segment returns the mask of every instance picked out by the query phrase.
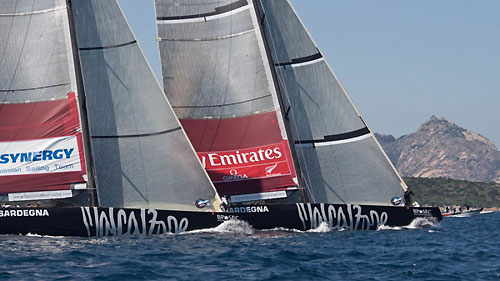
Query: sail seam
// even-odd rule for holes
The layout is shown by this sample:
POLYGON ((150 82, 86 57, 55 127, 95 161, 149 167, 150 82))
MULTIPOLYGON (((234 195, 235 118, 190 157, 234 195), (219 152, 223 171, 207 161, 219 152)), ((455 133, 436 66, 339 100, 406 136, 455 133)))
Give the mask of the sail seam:
POLYGON ((258 97, 251 99, 243 101, 225 104, 213 105, 205 105, 195 106, 197 105, 191 106, 171 106, 174 108, 205 108, 218 107, 222 107, 236 105, 254 101, 257 100, 269 97, 271 97, 271 95, 266 95, 264 96, 258 97))
POLYGON ((291 66, 299 64, 304 64, 310 62, 311 62, 322 59, 323 57, 321 53, 319 51, 318 53, 311 55, 293 59, 289 62, 277 63, 275 63, 275 66, 284 66, 291 65, 291 66))
POLYGON ((248 0, 240 0, 230 4, 216 8, 214 12, 199 14, 187 15, 181 16, 177 16, 157 17, 157 21, 160 23, 174 23, 187 22, 200 21, 204 21, 209 20, 206 18, 214 19, 220 17, 224 14, 233 14, 248 8, 248 0), (159 22, 163 20, 165 22, 159 22))
POLYGON ((204 38, 186 39, 182 39, 162 38, 158 38, 160 42, 161 41, 212 41, 225 39, 239 36, 244 35, 250 33, 251 33, 256 29, 252 29, 250 30, 249 30, 233 34, 222 36, 214 38, 204 38))
POLYGON ((130 45, 137 43, 137 41, 135 40, 129 42, 120 44, 107 46, 95 47, 89 47, 79 48, 80 51, 96 50, 109 49, 122 47, 130 45))
POLYGON ((172 24, 187 23, 200 22, 204 22, 221 18, 227 17, 249 9, 248 5, 228 12, 216 15, 210 16, 192 18, 180 19, 159 20, 157 20, 158 25, 159 24, 172 24))
POLYGON ((50 88, 55 87, 57 87, 69 85, 72 83, 60 83, 62 84, 58 84, 43 86, 31 88, 17 89, 12 89, 8 90, 4 89, 0 89, 0 92, 13 92, 24 91, 37 90, 50 88))
POLYGON ((159 132, 144 134, 125 135, 107 136, 92 136, 92 138, 96 138, 100 139, 111 138, 115 139, 116 138, 131 138, 144 137, 160 135, 169 133, 181 130, 181 127, 176 127, 178 128, 175 128, 159 132))
POLYGON ((0 17, 9 17, 20 16, 33 15, 47 13, 65 9, 67 8, 63 6, 56 6, 56 7, 49 9, 42 10, 38 11, 27 12, 23 13, 2 14, 0 14, 0 17))
POLYGON ((364 126, 364 128, 350 132, 340 134, 330 135, 325 136, 323 139, 315 140, 300 140, 294 142, 297 144, 308 144, 321 145, 321 143, 330 143, 349 140, 353 140, 362 137, 364 137, 372 135, 368 128, 364 126))

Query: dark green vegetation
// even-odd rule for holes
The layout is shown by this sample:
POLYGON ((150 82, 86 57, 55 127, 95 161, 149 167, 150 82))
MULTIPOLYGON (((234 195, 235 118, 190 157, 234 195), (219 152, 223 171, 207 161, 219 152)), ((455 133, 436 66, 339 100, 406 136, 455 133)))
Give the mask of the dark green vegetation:
POLYGON ((500 184, 462 181, 445 178, 405 178, 406 183, 415 194, 416 200, 422 205, 442 206, 457 205, 464 206, 468 205, 474 207, 500 207, 500 184))

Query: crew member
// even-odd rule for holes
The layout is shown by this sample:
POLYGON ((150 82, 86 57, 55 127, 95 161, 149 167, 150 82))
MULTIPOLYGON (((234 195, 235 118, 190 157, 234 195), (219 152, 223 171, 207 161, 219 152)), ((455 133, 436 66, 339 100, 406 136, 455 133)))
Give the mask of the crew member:
POLYGON ((407 189, 404 194, 405 206, 413 206, 415 201, 414 202, 413 196, 414 198, 414 194, 411 190, 407 189))

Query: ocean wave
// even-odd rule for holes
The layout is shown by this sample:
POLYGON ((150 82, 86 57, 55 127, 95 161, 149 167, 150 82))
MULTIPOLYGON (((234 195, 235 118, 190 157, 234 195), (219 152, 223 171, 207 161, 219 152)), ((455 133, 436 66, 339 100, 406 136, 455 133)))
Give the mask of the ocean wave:
POLYGON ((438 225, 438 221, 432 218, 415 218, 411 223, 405 226, 399 227, 401 226, 395 227, 384 225, 380 226, 377 230, 378 231, 390 230, 395 231, 405 230, 412 229, 419 229, 431 227, 438 225))

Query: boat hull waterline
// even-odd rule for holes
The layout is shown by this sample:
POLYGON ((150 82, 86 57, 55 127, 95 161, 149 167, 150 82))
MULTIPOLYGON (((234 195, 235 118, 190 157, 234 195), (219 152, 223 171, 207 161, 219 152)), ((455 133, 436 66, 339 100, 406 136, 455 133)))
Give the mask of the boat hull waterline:
POLYGON ((442 218, 438 208, 428 207, 388 207, 382 206, 322 204, 302 204, 241 206, 230 208, 230 212, 205 212, 175 211, 152 209, 107 208, 95 207, 41 208, 0 208, 0 234, 33 234, 57 236, 80 236, 84 237, 126 235, 146 235, 172 233, 179 233, 195 230, 213 228, 229 220, 239 220, 248 222, 254 229, 269 229, 280 228, 306 230, 317 228, 321 223, 325 222, 334 229, 361 230, 375 230, 384 225, 392 227, 409 225, 415 218, 425 218, 439 222, 442 218))

